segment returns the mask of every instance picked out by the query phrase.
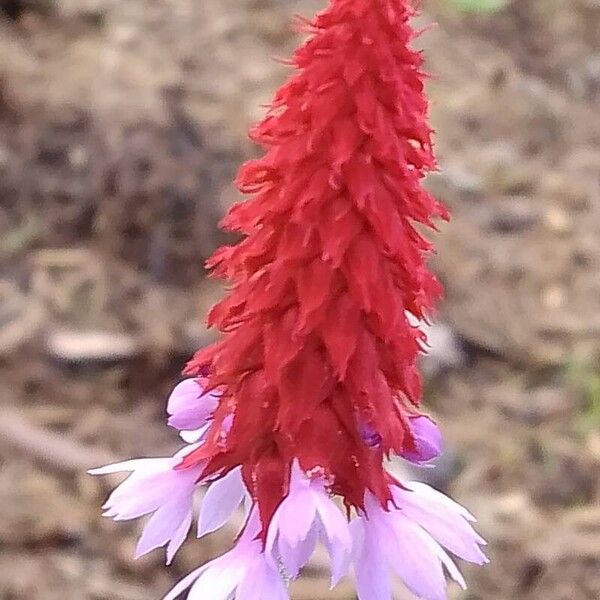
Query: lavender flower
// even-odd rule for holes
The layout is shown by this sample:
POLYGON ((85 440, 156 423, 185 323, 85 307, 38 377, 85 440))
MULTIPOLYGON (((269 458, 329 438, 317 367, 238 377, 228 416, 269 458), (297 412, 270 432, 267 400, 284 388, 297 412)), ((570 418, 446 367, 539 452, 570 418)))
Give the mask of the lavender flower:
POLYGON ((277 570, 268 559, 262 548, 262 542, 257 538, 261 527, 256 507, 251 513, 243 532, 232 550, 192 572, 176 585, 163 600, 174 600, 189 587, 188 600, 230 600, 234 598, 246 600, 289 600, 286 587, 277 570))
POLYGON ((183 440, 189 443, 194 443, 201 440, 208 427, 212 415, 218 404, 219 395, 214 392, 205 393, 199 378, 185 379, 175 387, 168 400, 167 411, 169 415, 168 424, 179 430, 183 440))
POLYGON ((353 520, 350 525, 353 539, 354 569, 356 576, 359 600, 391 600, 392 596, 389 571, 395 573, 416 596, 425 600, 447 600, 444 567, 452 578, 464 589, 466 585, 460 572, 444 548, 463 559, 476 564, 485 564, 487 559, 479 547, 486 543, 473 529, 469 522, 474 520, 468 511, 444 495, 424 484, 412 482, 405 489, 395 486, 391 489, 394 506, 384 510, 378 500, 368 491, 365 498, 365 512, 353 520))
POLYGON ((442 453, 443 443, 441 432, 434 422, 427 416, 422 415, 415 417, 409 417, 411 428, 415 441, 415 452, 406 451, 402 454, 402 458, 417 464, 422 464, 430 461, 436 458, 442 453))
POLYGON ((337 506, 331 499, 326 488, 326 481, 321 477, 308 478, 295 460, 292 467, 289 493, 275 512, 270 524, 266 540, 266 552, 272 555, 272 561, 280 561, 288 575, 293 578, 297 577, 301 568, 305 565, 314 550, 319 539, 324 543, 331 557, 332 569, 331 586, 335 586, 348 570, 351 552, 351 538, 347 521, 337 506))
MULTIPOLYGON (((410 428, 415 442, 415 450, 405 450, 400 456, 408 461, 418 465, 422 465, 438 457, 442 453, 443 442, 441 433, 439 429, 429 417, 422 415, 409 417, 410 428)), ((371 447, 377 447, 381 442, 381 437, 370 425, 363 423, 360 431, 364 442, 371 447)))
POLYGON ((162 546, 167 546, 167 565, 171 562, 176 552, 185 540, 191 526, 193 514, 193 496, 204 466, 200 464, 194 467, 182 469, 176 469, 186 455, 198 446, 193 445, 185 448, 172 457, 139 459, 116 463, 88 471, 95 476, 121 472, 128 472, 132 474, 112 492, 103 507, 105 516, 118 521, 135 519, 145 515, 152 514, 144 528, 136 549, 136 558, 162 546))

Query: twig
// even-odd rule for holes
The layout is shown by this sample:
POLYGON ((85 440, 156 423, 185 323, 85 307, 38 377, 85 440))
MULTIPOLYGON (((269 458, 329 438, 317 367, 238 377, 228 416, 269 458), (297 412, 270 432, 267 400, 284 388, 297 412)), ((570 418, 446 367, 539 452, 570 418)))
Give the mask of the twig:
POLYGON ((108 451, 94 448, 90 448, 67 436, 54 433, 29 421, 18 412, 5 406, 1 409, 0 424, 0 446, 16 448, 27 456, 39 461, 56 470, 72 474, 83 472, 87 469, 116 461, 115 457, 108 451))

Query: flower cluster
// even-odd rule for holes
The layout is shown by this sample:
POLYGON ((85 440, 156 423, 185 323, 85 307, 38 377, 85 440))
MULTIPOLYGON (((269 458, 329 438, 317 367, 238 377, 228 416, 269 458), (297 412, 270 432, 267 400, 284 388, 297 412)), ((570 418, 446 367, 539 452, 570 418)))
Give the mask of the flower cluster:
POLYGON ((222 332, 222 339, 197 353, 184 371, 190 377, 176 387, 168 403, 169 422, 188 445, 173 457, 129 461, 93 471, 97 474, 128 470, 132 474, 109 496, 104 514, 118 520, 150 515, 138 545, 138 555, 165 545, 169 563, 187 535, 194 519, 194 497, 205 488, 198 516, 199 537, 224 525, 240 505, 247 512, 245 523, 232 550, 188 575, 166 598, 173 599, 189 588, 189 600, 280 600, 288 597, 286 582, 298 576, 318 543, 325 545, 331 560, 331 584, 353 572, 360 600, 389 600, 392 595, 391 575, 397 575, 416 596, 429 600, 446 598, 446 573, 463 587, 463 579, 448 552, 478 565, 486 561, 469 512, 424 484, 397 481, 385 468, 384 460, 392 454, 422 466, 441 452, 441 435, 434 422, 420 412, 421 385, 417 362, 427 340, 418 324, 431 313, 442 289, 424 262, 431 246, 421 235, 419 225, 432 227, 435 218, 447 218, 447 211, 421 186, 421 179, 435 166, 424 91, 421 55, 409 47, 414 34, 409 21, 414 13, 408 0, 331 0, 330 7, 304 26, 310 37, 294 54, 295 74, 280 88, 266 117, 252 131, 253 138, 267 150, 263 157, 244 164, 237 179, 240 190, 253 197, 231 208, 222 225, 245 236, 237 245, 219 249, 208 263, 214 275, 229 279, 230 294, 210 311, 209 322, 222 332))
MULTIPOLYGON (((288 493, 271 518, 264 543, 259 535, 263 528, 258 511, 243 481, 240 467, 213 477, 203 477, 204 464, 185 465, 185 457, 203 445, 203 436, 211 423, 213 411, 218 402, 218 394, 205 392, 201 379, 186 379, 175 388, 168 401, 169 423, 179 429, 182 438, 195 440, 172 457, 131 460, 91 470, 94 476, 129 471, 129 477, 113 491, 104 506, 104 515, 118 521, 150 515, 138 543, 136 558, 165 545, 168 565, 189 533, 194 516, 195 496, 202 496, 197 516, 197 536, 203 537, 226 524, 237 509, 246 511, 245 523, 233 550, 190 573, 164 599, 172 600, 189 587, 191 600, 197 596, 214 600, 282 600, 288 598, 286 580, 297 578, 319 542, 325 545, 331 558, 331 587, 353 570, 360 600, 391 599, 390 573, 395 573, 418 597, 434 600, 445 598, 444 568, 464 588, 464 580, 446 550, 465 560, 478 564, 487 562, 480 548, 484 543, 469 523, 475 519, 464 508, 428 486, 417 482, 401 483, 389 476, 390 504, 384 508, 370 491, 366 493, 364 508, 349 521, 331 495, 331 485, 324 471, 305 472, 297 460, 292 463, 288 493)), ((426 464, 441 453, 441 435, 435 424, 425 416, 411 418, 410 425, 417 443, 403 458, 418 465, 426 464)), ((377 435, 364 430, 364 444, 377 445, 377 435)))

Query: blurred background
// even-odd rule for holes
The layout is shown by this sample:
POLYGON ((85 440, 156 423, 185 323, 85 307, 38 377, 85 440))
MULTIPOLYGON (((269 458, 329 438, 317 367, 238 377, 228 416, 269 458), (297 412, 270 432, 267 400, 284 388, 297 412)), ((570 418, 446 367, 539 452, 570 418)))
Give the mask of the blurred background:
MULTIPOLYGON (((290 26, 292 12, 309 15, 326 4, 319 0, 0 0, 0 600, 158 600, 176 579, 231 543, 231 533, 186 543, 171 569, 164 569, 161 551, 137 561, 132 560, 138 524, 116 525, 98 516, 110 483, 90 478, 84 468, 134 456, 164 454, 178 447, 176 432, 165 427, 165 398, 193 349, 211 340, 201 319, 222 290, 203 279, 202 261, 226 238, 215 225, 237 194, 230 182, 240 161, 258 153, 245 136, 287 70, 270 58, 287 56, 298 41, 290 26)), ((439 23, 418 40, 433 75, 429 85, 441 172, 428 178, 427 185, 451 207, 455 219, 436 236, 439 253, 432 263, 447 291, 423 366, 427 375, 426 407, 439 421, 448 445, 437 469, 419 475, 466 504, 479 518, 479 530, 489 541, 490 566, 466 570, 469 591, 450 590, 452 600, 599 600, 600 588, 600 1, 596 0, 426 0, 419 24, 439 23)), ((353 600, 350 585, 328 593, 323 561, 318 558, 294 590, 296 600, 353 600)))

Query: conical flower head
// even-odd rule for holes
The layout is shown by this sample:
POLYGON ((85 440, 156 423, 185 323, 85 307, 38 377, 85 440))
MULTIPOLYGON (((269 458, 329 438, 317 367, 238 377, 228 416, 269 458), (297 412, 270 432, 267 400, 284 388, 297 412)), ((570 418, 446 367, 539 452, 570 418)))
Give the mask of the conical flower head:
POLYGON ((230 280, 231 293, 213 309, 208 320, 225 334, 221 341, 199 352, 187 367, 190 374, 208 373, 209 389, 219 389, 221 395, 205 445, 185 460, 208 460, 207 474, 242 465, 246 484, 259 505, 263 523, 267 525, 286 492, 292 460, 297 457, 305 470, 319 468, 330 481, 332 492, 341 494, 348 505, 362 507, 367 489, 383 503, 391 499, 381 461, 385 452, 418 453, 408 418, 416 415, 421 389, 416 363, 424 335, 409 323, 407 314, 422 319, 432 310, 441 288, 423 262, 430 247, 414 225, 432 226, 434 217, 446 218, 446 211, 421 185, 422 176, 435 167, 423 85, 422 57, 408 46, 415 35, 408 22, 413 13, 408 0, 332 0, 330 7, 305 26, 311 37, 294 55, 295 74, 277 93, 267 116, 251 134, 266 150, 264 157, 245 163, 238 176, 239 189, 253 197, 229 210, 223 226, 246 236, 238 245, 220 249, 209 262, 215 274, 230 280), (361 433, 366 426, 381 440, 376 446, 366 444, 361 433), (233 418, 226 440, 221 434, 224 420, 233 418))

